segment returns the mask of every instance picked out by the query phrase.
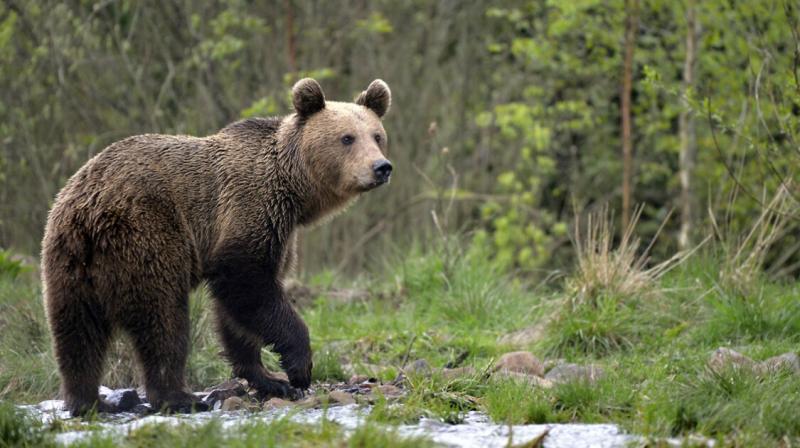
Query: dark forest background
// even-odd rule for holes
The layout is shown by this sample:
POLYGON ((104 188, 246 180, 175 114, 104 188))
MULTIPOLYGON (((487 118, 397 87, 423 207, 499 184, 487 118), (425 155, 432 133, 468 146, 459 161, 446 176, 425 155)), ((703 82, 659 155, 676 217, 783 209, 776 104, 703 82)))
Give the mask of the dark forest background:
POLYGON ((237 118, 290 113, 289 88, 299 77, 315 77, 331 99, 350 100, 374 78, 383 78, 393 90, 393 107, 385 122, 396 171, 390 186, 368 194, 345 214, 303 235, 302 264, 308 273, 324 267, 343 273, 357 272, 398 251, 426 245, 443 235, 457 235, 501 267, 535 275, 565 266, 571 256, 569 238, 573 217, 609 202, 622 230, 642 206, 637 232, 647 240, 664 225, 653 251, 655 258, 665 258, 712 235, 742 232, 778 194, 785 222, 768 263, 775 275, 794 275, 800 242, 796 216, 798 159, 800 7, 795 1, 668 0, 484 1, 243 1, 41 1, 1 0, 0 5, 0 248, 31 255, 37 254, 47 212, 59 188, 84 162, 114 141, 137 133, 211 134, 237 118))

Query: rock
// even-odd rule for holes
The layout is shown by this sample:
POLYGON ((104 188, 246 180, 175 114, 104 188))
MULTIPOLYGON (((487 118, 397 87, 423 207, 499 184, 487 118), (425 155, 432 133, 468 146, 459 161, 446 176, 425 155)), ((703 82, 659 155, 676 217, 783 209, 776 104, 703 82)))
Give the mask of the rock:
POLYGON ((541 323, 506 334, 498 338, 498 344, 515 346, 520 347, 525 347, 542 340, 546 333, 546 324, 541 323))
POLYGON ((212 406, 213 408, 215 403, 227 400, 228 398, 235 397, 240 397, 246 394, 246 390, 243 384, 236 381, 228 381, 218 386, 204 397, 203 401, 212 406))
POLYGON ((277 372, 269 372, 270 376, 274 377, 273 378, 288 382, 289 380, 288 376, 285 372, 281 371, 277 372))
POLYGON ((132 411, 138 405, 143 404, 136 390, 132 389, 123 390, 113 390, 110 394, 106 395, 105 400, 114 406, 120 412, 125 412, 132 411))
POLYGON ((539 387, 547 389, 553 387, 553 382, 547 379, 534 375, 518 372, 503 370, 493 372, 492 377, 493 379, 508 380, 513 380, 526 383, 534 387, 539 387))
POLYGON ((501 356, 495 364, 494 371, 506 371, 524 373, 542 377, 544 374, 544 367, 540 360, 529 352, 526 351, 508 352, 501 356))
POLYGON ((558 359, 549 359, 544 361, 544 368, 545 372, 549 372, 551 370, 555 367, 567 363, 566 359, 560 358, 556 358, 558 359))
POLYGON ((151 408, 148 404, 141 403, 132 408, 131 411, 132 412, 138 415, 143 416, 151 414, 156 412, 155 410, 151 408))
POLYGON ((720 347, 712 354, 708 362, 708 367, 713 371, 719 373, 727 368, 755 370, 756 366, 755 362, 748 357, 731 349, 724 347, 720 347))
POLYGON ((352 394, 338 390, 334 390, 329 393, 329 397, 330 401, 336 403, 346 405, 355 403, 355 399, 353 398, 352 394))
POLYGON ((296 307, 301 308, 311 305, 317 297, 324 296, 330 301, 336 303, 346 304, 366 301, 373 297, 369 290, 357 289, 324 289, 309 287, 294 279, 289 279, 284 282, 284 290, 287 297, 296 307))
POLYGON ((594 364, 582 365, 571 363, 565 363, 553 367, 544 377, 553 383, 564 383, 582 381, 592 384, 604 376, 605 372, 602 368, 594 364))
POLYGON ((292 406, 293 403, 290 401, 275 397, 274 397, 264 403, 263 408, 266 409, 274 409, 292 406))
POLYGON ((220 409, 223 411, 236 411, 241 410, 247 408, 243 399, 237 396, 233 396, 228 398, 223 401, 220 409))
POLYGON ((325 292, 325 295, 330 301, 341 304, 346 304, 369 301, 374 295, 369 292, 371 291, 360 289, 331 289, 325 292))
POLYGON ((301 409, 309 409, 317 407, 321 405, 321 400, 318 396, 314 395, 310 395, 301 400, 294 402, 295 406, 301 409))
POLYGON ((377 387, 381 394, 387 398, 399 397, 399 396, 403 395, 403 390, 396 386, 389 384, 385 384, 377 387))
POLYGON ((446 368, 451 369, 459 367, 469 356, 470 352, 465 350, 461 352, 453 359, 447 362, 444 366, 446 368))
POLYGON ((424 359, 418 359, 411 364, 404 366, 402 370, 408 375, 427 376, 431 374, 432 369, 428 362, 424 359))
POLYGON ((469 376, 473 376, 476 374, 476 370, 473 367, 467 366, 463 367, 450 369, 442 369, 442 375, 445 379, 450 380, 462 377, 469 376))
POLYGON ((103 399, 114 392, 114 390, 106 386, 101 385, 100 387, 99 385, 98 393, 101 399, 103 399))
POLYGON ((796 374, 800 373, 800 357, 795 353, 789 352, 781 355, 769 358, 758 364, 757 369, 759 373, 766 374, 775 373, 781 371, 788 371, 796 374))
POLYGON ((401 369, 394 378, 390 384, 395 384, 393 385, 398 386, 405 383, 408 378, 404 372, 401 369))
POLYGON ((246 388, 247 386, 247 380, 238 378, 233 378, 225 381, 217 385, 209 387, 204 391, 211 392, 215 390, 221 389, 225 390, 234 388, 240 385, 246 388))
POLYGON ((291 303, 298 308, 303 308, 311 305, 318 294, 318 291, 315 291, 295 279, 289 279, 284 282, 284 293, 291 303))
POLYGON ((347 383, 350 385, 355 385, 367 382, 371 380, 371 378, 366 375, 352 375, 348 381, 347 383))

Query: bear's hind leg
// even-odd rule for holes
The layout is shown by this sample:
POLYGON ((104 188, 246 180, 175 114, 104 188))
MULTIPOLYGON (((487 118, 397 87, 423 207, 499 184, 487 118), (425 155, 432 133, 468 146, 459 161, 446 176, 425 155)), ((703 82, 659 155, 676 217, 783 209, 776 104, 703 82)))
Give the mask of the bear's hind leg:
MULTIPOLYGON (((62 393, 66 408, 73 416, 79 416, 93 411, 102 412, 115 412, 115 408, 99 398, 98 392, 106 353, 111 335, 110 325, 103 314, 102 309, 90 300, 67 300, 59 298, 48 297, 49 319, 53 337, 55 354, 62 380, 62 393)), ((48 296, 53 293, 50 289, 48 296)), ((66 290, 60 292, 66 294, 66 290)))
POLYGON ((129 318, 124 328, 133 342, 144 377, 146 395, 151 406, 156 410, 163 410, 169 412, 187 412, 208 410, 208 406, 197 397, 186 390, 184 372, 189 348, 190 326, 188 304, 188 298, 184 296, 177 299, 151 297, 148 302, 152 308, 141 312, 139 318, 135 320, 129 318))

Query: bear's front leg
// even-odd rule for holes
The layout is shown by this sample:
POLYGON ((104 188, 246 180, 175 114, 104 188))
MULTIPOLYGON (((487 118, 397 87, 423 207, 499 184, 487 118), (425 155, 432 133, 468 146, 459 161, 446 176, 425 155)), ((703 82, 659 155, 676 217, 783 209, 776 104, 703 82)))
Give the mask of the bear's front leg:
POLYGON ((262 362, 260 351, 262 345, 261 338, 255 334, 251 334, 236 324, 225 312, 221 310, 219 318, 219 332, 225 355, 231 364, 235 376, 246 379, 251 386, 257 390, 260 399, 267 399, 273 397, 288 398, 294 400, 304 397, 303 391, 293 387, 287 382, 272 375, 267 371, 262 362))
POLYGON ((261 266, 246 263, 237 259, 236 268, 224 266, 209 277, 209 284, 218 303, 220 334, 226 355, 231 362, 236 375, 244 378, 256 388, 262 396, 278 396, 292 398, 303 396, 301 391, 310 387, 312 362, 308 328, 286 299, 277 279, 277 269, 269 270, 261 266), (276 352, 281 355, 281 364, 288 376, 291 387, 284 382, 269 375, 261 362, 260 348, 267 345, 273 345, 276 352))

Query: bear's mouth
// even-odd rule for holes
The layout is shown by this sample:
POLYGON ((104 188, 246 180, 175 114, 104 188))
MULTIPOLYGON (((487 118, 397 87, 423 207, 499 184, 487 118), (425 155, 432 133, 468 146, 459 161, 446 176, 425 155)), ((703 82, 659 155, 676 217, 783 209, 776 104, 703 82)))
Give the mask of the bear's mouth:
POLYGON ((390 182, 390 178, 388 175, 387 177, 373 180, 366 184, 362 184, 359 189, 363 192, 369 191, 381 186, 390 182))

